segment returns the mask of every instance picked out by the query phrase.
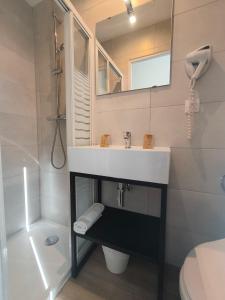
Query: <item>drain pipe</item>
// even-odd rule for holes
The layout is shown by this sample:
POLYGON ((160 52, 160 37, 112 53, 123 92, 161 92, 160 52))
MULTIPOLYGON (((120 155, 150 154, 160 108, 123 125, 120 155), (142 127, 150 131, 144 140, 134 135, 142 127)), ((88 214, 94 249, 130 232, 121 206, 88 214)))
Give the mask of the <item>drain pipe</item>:
POLYGON ((117 189, 117 197, 118 207, 122 208, 123 206, 124 208, 124 194, 126 191, 130 191, 130 186, 129 184, 119 183, 118 182, 117 189))

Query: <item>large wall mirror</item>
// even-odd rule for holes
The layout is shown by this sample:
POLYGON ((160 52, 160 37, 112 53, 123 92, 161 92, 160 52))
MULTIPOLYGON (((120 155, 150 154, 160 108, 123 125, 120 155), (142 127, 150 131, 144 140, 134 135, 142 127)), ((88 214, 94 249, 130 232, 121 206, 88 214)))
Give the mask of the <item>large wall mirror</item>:
POLYGON ((96 91, 97 95, 101 95, 139 89, 168 85, 170 84, 171 70, 171 57, 173 4, 173 0, 112 0, 110 5, 113 6, 108 11, 108 17, 96 24, 96 91))

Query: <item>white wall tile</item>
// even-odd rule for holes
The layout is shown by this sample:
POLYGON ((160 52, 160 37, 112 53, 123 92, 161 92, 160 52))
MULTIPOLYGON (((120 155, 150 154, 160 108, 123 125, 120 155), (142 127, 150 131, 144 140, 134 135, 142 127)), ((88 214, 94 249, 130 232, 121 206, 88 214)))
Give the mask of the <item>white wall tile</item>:
POLYGON ((212 44, 214 51, 218 51, 225 50, 225 41, 222 37, 224 33, 223 29, 225 24, 225 3, 223 0, 219 0, 207 5, 190 11, 184 14, 178 15, 175 17, 174 26, 173 51, 173 60, 177 60, 184 59, 187 53, 203 45, 208 44, 212 44))
POLYGON ((187 75, 186 77, 184 61, 179 61, 177 62, 173 62, 171 65, 172 70, 171 85, 168 86, 155 88, 151 89, 151 106, 154 107, 162 106, 177 105, 184 104, 184 101, 188 98, 189 92, 189 83, 187 75))
POLYGON ((146 109, 123 110, 117 111, 113 111, 101 113, 98 113, 96 117, 96 131, 97 143, 99 143, 101 135, 107 133, 111 135, 112 144, 124 144, 123 137, 123 131, 131 131, 132 137, 132 145, 143 145, 143 138, 144 134, 150 132, 150 108, 146 109))
POLYGON ((182 189, 186 190, 199 191, 207 193, 225 195, 220 185, 220 178, 224 175, 225 169, 225 159, 224 150, 212 149, 190 149, 186 148, 182 149, 174 148, 172 151, 171 163, 170 182, 170 187, 177 189, 182 189))
POLYGON ((189 10, 195 9, 202 6, 206 5, 213 2, 216 2, 217 0, 184 0, 175 0, 175 8, 174 10, 175 14, 176 14, 188 11, 189 10))
POLYGON ((102 96, 97 97, 95 106, 96 112, 110 111, 115 110, 127 109, 146 108, 150 106, 150 89, 144 89, 146 90, 133 91, 117 94, 102 96))
POLYGON ((155 107, 151 109, 151 131, 155 138, 155 142, 157 146, 185 147, 204 148, 225 148, 225 139, 221 138, 225 135, 224 119, 225 111, 225 102, 216 102, 212 103, 205 103, 201 104, 200 112, 195 114, 194 115, 194 120, 192 128, 192 139, 190 142, 187 138, 187 119, 184 110, 184 105, 164 107, 155 107))
POLYGON ((180 266, 183 264, 185 258, 193 248, 200 244, 206 242, 211 241, 214 239, 213 238, 207 235, 201 235, 194 232, 185 231, 185 230, 175 227, 167 226, 167 230, 166 251, 166 261, 171 264, 175 265, 180 266))
MULTIPOLYGON (((184 104, 185 100, 189 97, 189 79, 186 74, 185 69, 185 60, 181 60, 172 63, 172 78, 171 85, 169 86, 162 87, 151 89, 151 106, 154 107, 176 105, 184 104)), ((225 78, 225 51, 217 53, 213 53, 213 59, 211 63, 210 67, 206 74, 201 78, 197 82, 196 86, 196 90, 198 91, 201 103, 221 101, 225 101, 225 84, 224 86, 225 78)))
POLYGON ((224 238, 225 218, 225 194, 220 196, 220 195, 211 194, 180 190, 170 189, 168 195, 168 200, 167 223, 170 226, 174 226, 181 229, 179 230, 189 231, 204 235, 209 235, 217 239, 224 238))

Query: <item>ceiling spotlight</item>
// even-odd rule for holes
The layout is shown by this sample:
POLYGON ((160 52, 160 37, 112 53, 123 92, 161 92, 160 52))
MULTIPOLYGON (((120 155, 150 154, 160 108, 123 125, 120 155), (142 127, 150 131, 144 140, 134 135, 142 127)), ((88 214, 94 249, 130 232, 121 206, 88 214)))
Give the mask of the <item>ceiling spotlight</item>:
POLYGON ((132 15, 129 15, 129 19, 131 25, 132 24, 136 23, 136 16, 134 14, 130 14, 132 15))

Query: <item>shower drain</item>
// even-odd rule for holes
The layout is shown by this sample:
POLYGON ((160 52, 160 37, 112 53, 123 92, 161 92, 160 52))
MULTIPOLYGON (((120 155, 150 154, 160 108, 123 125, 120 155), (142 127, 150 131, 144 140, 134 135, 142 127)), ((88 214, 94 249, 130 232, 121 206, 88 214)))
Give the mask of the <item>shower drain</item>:
POLYGON ((47 246, 51 246, 55 244, 59 241, 59 237, 57 235, 54 235, 52 236, 47 237, 46 241, 45 239, 45 245, 47 246))

